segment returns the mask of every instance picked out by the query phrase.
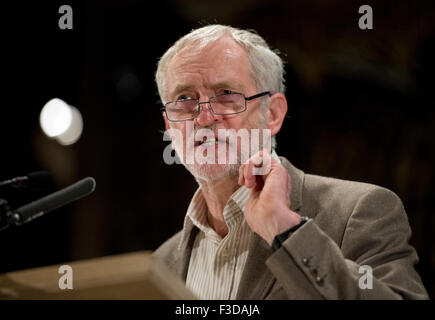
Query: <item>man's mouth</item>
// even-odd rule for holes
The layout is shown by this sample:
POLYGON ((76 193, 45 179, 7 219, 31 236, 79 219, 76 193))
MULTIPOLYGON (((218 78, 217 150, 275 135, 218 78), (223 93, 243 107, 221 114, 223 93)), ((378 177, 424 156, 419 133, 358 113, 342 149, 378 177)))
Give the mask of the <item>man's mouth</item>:
POLYGON ((195 141, 195 147, 202 145, 202 146, 207 147, 214 145, 218 145, 216 144, 223 142, 223 141, 218 140, 214 138, 210 138, 204 137, 205 138, 201 141, 195 141))

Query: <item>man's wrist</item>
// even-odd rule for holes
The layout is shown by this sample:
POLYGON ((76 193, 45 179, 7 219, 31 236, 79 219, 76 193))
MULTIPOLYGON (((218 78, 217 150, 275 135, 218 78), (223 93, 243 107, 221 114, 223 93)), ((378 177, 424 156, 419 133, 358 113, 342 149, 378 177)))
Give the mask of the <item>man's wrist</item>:
POLYGON ((275 237, 272 243, 272 249, 275 251, 279 249, 282 245, 283 243, 291 234, 297 230, 308 221, 310 220, 310 218, 306 216, 301 216, 300 222, 296 225, 281 233, 275 236, 275 237))
POLYGON ((269 223, 264 230, 266 232, 262 236, 271 247, 273 242, 276 235, 280 234, 292 227, 298 225, 301 220, 301 216, 295 212, 286 207, 279 209, 275 209, 275 211, 272 215, 275 219, 270 219, 269 223))

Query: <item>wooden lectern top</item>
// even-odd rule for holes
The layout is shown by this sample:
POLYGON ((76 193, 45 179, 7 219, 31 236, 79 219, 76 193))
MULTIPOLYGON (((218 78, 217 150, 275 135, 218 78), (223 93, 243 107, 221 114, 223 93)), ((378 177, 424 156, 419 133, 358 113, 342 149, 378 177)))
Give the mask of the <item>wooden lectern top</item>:
POLYGON ((6 273, 0 275, 0 299, 29 299, 33 300, 48 299, 81 299, 88 300, 143 299, 148 300, 162 299, 187 300, 196 299, 194 295, 186 288, 184 282, 148 251, 136 252, 79 261, 32 269, 6 273), (71 266, 72 273, 72 289, 62 289, 66 273, 59 273, 59 268, 63 265, 71 266))

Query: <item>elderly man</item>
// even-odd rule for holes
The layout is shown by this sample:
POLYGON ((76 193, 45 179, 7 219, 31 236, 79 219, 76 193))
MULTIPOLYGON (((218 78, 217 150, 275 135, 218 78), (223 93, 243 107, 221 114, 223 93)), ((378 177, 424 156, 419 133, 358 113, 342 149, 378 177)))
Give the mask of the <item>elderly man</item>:
POLYGON ((419 276, 413 268, 418 260, 416 252, 408 243, 411 233, 406 214, 400 200, 393 192, 377 186, 305 174, 286 159, 276 155, 274 138, 283 124, 287 109, 282 61, 260 36, 252 32, 221 25, 211 25, 194 30, 176 42, 160 59, 156 75, 157 86, 164 106, 163 113, 165 124, 172 138, 172 145, 182 162, 198 182, 199 187, 192 199, 185 218, 183 229, 153 253, 186 281, 186 285, 201 299, 426 299, 427 294, 419 276), (266 130, 272 137, 272 149, 268 148, 266 138, 260 139, 257 147, 252 149, 248 159, 240 136, 232 140, 218 135, 218 131, 236 132, 247 130, 252 138, 253 129, 266 130), (230 146, 238 141, 236 163, 230 163, 230 146), (222 147, 227 147, 222 161, 218 161, 215 151, 222 147), (210 155, 215 161, 199 161, 197 155, 210 155), (209 133, 198 138, 196 134, 206 128, 209 133), (187 145, 194 134, 195 138, 191 149, 187 145), (260 174, 254 170, 263 167, 269 166, 260 174))

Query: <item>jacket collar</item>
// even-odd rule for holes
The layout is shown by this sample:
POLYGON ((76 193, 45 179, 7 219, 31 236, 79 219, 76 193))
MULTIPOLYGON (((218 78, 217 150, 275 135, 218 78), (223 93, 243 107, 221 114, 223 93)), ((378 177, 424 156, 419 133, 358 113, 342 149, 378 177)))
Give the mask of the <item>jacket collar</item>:
POLYGON ((297 212, 299 211, 303 204, 302 197, 302 191, 304 182, 305 174, 302 170, 298 169, 294 166, 284 157, 280 157, 281 163, 286 169, 290 175, 292 188, 291 193, 291 210, 297 212))

